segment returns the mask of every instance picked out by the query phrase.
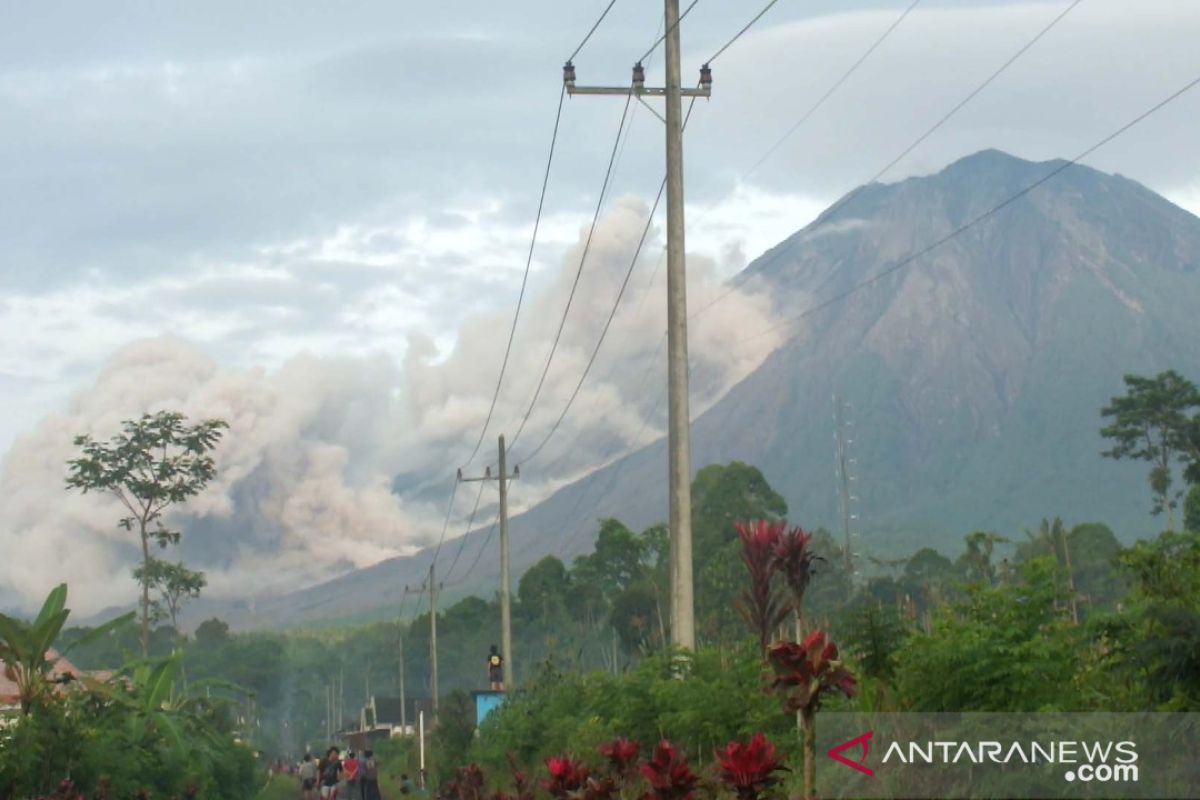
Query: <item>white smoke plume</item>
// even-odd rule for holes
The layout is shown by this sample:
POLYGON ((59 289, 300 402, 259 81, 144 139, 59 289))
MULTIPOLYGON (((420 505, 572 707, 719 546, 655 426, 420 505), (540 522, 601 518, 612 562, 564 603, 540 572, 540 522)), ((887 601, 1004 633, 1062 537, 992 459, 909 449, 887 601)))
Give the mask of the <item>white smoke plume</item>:
MULTIPOLYGON (((431 337, 412 336, 402 363, 388 357, 324 358, 299 354, 273 369, 226 369, 189 342, 167 336, 132 342, 111 356, 92 384, 77 391, 65 413, 52 414, 15 442, 0 465, 0 544, 7 556, 0 568, 0 585, 31 607, 59 580, 72 584, 72 604, 84 613, 133 600, 134 536, 116 527, 121 511, 113 499, 65 490, 66 461, 76 455, 71 439, 82 432, 107 439, 123 420, 160 409, 180 410, 192 419, 219 417, 231 424, 217 451, 218 477, 204 494, 190 501, 172 520, 184 531, 184 560, 208 573, 210 597, 241 597, 292 589, 424 547, 439 538, 456 466, 475 473, 495 460, 496 433, 514 435, 533 394, 578 266, 585 230, 555 273, 530 286, 499 402, 477 458, 465 464, 487 414, 512 315, 511 307, 462 319, 449 354, 439 355, 431 337)), ((515 510, 535 504, 559 485, 656 436, 663 423, 665 301, 661 240, 653 230, 596 364, 562 424, 537 458, 523 466, 515 510)), ((510 457, 518 464, 546 436, 580 377, 632 257, 649 210, 638 200, 621 200, 598 226, 559 346, 540 398, 510 457)), ((770 325, 770 301, 765 296, 733 292, 690 322, 693 415, 755 368, 780 340, 761 336, 752 348, 728 347, 728 342, 770 325)), ((695 256, 688 259, 690 306, 698 311, 727 291, 716 279, 716 264, 695 256)), ((459 491, 450 535, 458 535, 475 493, 459 491)))

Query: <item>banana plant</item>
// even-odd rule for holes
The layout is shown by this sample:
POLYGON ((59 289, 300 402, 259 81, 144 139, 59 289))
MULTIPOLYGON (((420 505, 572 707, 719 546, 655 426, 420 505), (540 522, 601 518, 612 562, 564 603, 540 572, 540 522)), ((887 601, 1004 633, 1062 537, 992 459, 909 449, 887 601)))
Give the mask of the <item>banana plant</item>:
MULTIPOLYGON (((56 651, 54 646, 70 613, 67 607, 67 584, 61 584, 49 593, 38 615, 32 622, 26 622, 0 613, 0 658, 3 662, 4 675, 16 684, 22 715, 30 714, 38 700, 48 692, 52 683, 57 682, 51 677, 55 664, 74 648, 91 642, 130 622, 135 617, 132 612, 91 630, 88 634, 56 651)), ((67 674, 62 675, 58 682, 68 681, 78 677, 67 674)))

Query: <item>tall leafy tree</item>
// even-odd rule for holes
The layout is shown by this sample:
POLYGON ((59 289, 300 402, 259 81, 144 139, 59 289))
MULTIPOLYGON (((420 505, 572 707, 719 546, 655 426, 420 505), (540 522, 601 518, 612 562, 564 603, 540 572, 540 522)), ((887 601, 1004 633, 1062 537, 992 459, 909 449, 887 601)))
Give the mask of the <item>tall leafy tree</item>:
POLYGON ((151 541, 163 547, 179 541, 180 532, 166 526, 163 513, 172 506, 183 503, 203 490, 215 475, 215 464, 211 452, 228 426, 224 421, 212 418, 189 426, 184 415, 176 412, 163 411, 123 422, 121 432, 106 441, 98 441, 85 434, 74 439, 82 454, 69 462, 68 487, 84 492, 97 491, 115 496, 129 513, 118 522, 121 528, 138 533, 142 550, 141 599, 141 645, 143 656, 148 656, 151 618, 151 541))
POLYGON ((1174 512, 1179 497, 1172 494, 1175 465, 1184 460, 1198 461, 1195 409, 1200 406, 1200 392, 1194 384, 1173 370, 1168 370, 1150 378, 1133 375, 1125 375, 1126 394, 1112 399, 1102 410, 1102 417, 1112 421, 1101 429, 1101 435, 1114 443, 1103 455, 1116 459, 1128 458, 1145 461, 1151 465, 1149 481, 1154 498, 1152 512, 1156 515, 1166 511, 1168 515, 1168 530, 1174 530, 1174 512))

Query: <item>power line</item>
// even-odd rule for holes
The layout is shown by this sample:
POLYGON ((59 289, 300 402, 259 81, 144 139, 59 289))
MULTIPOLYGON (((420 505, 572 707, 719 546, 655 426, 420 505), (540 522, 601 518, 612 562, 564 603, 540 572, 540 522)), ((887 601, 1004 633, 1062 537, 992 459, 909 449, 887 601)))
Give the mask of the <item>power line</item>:
POLYGON ((509 447, 515 446, 528 421, 539 398, 566 324, 567 318, 583 272, 593 237, 608 190, 625 123, 628 116, 632 94, 626 97, 617 133, 615 138, 592 220, 571 289, 545 365, 528 408, 509 447))
POLYGON ((585 46, 611 10, 615 4, 616 0, 610 0, 607 6, 569 57, 568 62, 573 60, 585 46))
POLYGON ((474 505, 466 523, 464 534, 459 538, 460 544, 450 565, 443 575, 443 580, 448 582, 464 550, 467 537, 473 524, 480 505, 481 500, 486 481, 480 481, 479 491, 475 500, 474 505))
POLYGON ((693 0, 680 15, 677 21, 667 30, 662 33, 645 53, 640 57, 639 62, 643 62, 647 60, 664 41, 669 34, 687 17, 700 0, 693 0))
MULTIPOLYGON (((1070 4, 986 78, 945 114, 890 161, 865 182, 860 184, 839 199, 821 215, 826 218, 840 210, 863 190, 876 182, 948 121, 1004 72, 1084 0, 1073 0, 1070 4)), ((756 273, 745 271, 732 282, 725 291, 696 312, 692 318, 699 317, 749 281, 756 273)), ((762 158, 751 171, 761 165, 762 158)), ((781 253, 774 258, 781 258, 781 253)))
POLYGON ((867 184, 875 182, 923 142, 980 93, 1030 49, 1084 0, 1073 0, 1070 4, 1044 27, 1031 39, 933 125, 870 179, 867 184))
POLYGON ((712 56, 708 59, 706 63, 710 64, 718 58, 736 42, 776 4, 779 0, 770 0, 763 9, 744 26, 712 56))
POLYGON ((1006 198, 996 205, 956 228, 949 233, 921 249, 903 258, 867 279, 808 309, 798 315, 788 318, 735 342, 739 344, 762 336, 782 326, 794 323, 846 299, 860 291, 899 271, 968 230, 988 219, 1039 187, 1140 123, 1199 84, 1200 77, 1197 77, 1167 97, 1086 149, 1070 160, 1064 161, 1041 178, 1006 198))
POLYGON ((516 307, 495 389, 490 404, 488 412, 478 438, 467 461, 468 464, 473 460, 480 448, 494 413, 509 360, 526 290, 534 252, 543 212, 549 178, 557 141, 566 91, 565 85, 560 93, 549 151, 543 178, 533 230, 516 307))
POLYGON ((594 363, 606 337, 637 263, 649 232, 666 187, 666 179, 664 178, 649 214, 615 300, 602 329, 599 337, 580 378, 560 414, 540 443, 523 459, 521 463, 528 463, 538 455, 558 429, 579 393, 594 363))
POLYGON ((447 507, 446 514, 439 539, 435 549, 432 561, 435 562, 440 552, 441 547, 445 539, 459 484, 457 480, 455 480, 447 507))
POLYGON ((767 160, 801 127, 805 124, 808 120, 857 70, 892 33, 898 28, 922 0, 914 0, 892 23, 798 120, 770 147, 738 181, 743 181, 756 171, 767 160))
MULTIPOLYGON (((559 416, 543 439, 525 458, 521 459, 522 463, 527 463, 538 455, 558 429, 578 395, 595 362, 619 307, 641 254, 658 208, 666 188, 666 178, 664 177, 653 205, 650 211, 614 302, 581 376, 559 416)), ((695 96, 690 101, 683 123, 685 130, 695 106, 695 96)))
POLYGON ((499 521, 499 510, 496 517, 493 521, 471 565, 459 580, 454 585, 460 585, 466 582, 466 581, 473 572, 487 548, 495 531, 499 521))

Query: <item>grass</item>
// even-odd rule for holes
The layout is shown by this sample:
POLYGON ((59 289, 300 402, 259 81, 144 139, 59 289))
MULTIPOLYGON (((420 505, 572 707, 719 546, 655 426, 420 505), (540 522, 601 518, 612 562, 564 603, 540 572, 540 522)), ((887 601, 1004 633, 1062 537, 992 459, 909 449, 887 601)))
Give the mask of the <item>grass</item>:
POLYGON ((300 796, 300 788, 298 780, 294 777, 285 775, 274 775, 256 796, 256 800, 297 800, 300 796))

